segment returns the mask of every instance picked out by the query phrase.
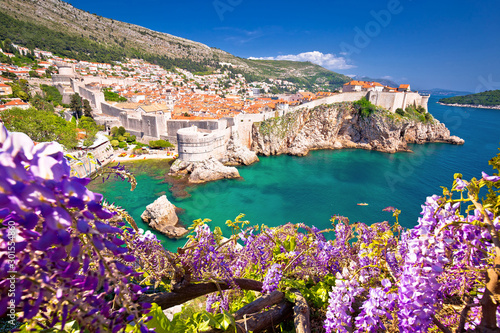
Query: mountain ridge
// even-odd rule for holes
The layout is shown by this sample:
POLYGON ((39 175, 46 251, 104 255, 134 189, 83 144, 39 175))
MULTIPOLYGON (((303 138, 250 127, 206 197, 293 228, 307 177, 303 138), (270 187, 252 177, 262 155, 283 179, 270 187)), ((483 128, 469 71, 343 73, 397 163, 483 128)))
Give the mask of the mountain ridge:
MULTIPOLYGON (((181 68, 188 67, 194 63, 203 65, 198 71, 214 70, 222 67, 221 63, 231 63, 231 72, 244 74, 250 82, 270 78, 294 81, 308 88, 332 90, 349 81, 349 77, 326 69, 318 65, 306 62, 253 60, 241 58, 219 49, 211 47, 202 43, 136 25, 107 18, 78 9, 70 4, 59 0, 2 0, 0 4, 0 12, 12 19, 0 28, 0 38, 10 38, 14 43, 30 42, 32 46, 42 42, 33 38, 28 41, 22 35, 27 30, 26 26, 13 29, 13 19, 29 24, 35 27, 41 27, 57 33, 68 40, 77 39, 82 40, 93 47, 99 46, 113 51, 108 58, 112 58, 141 56, 148 61, 156 62, 163 67, 168 67, 168 63, 181 68), (166 57, 170 61, 161 61, 166 57), (7 34, 15 34, 14 38, 7 34)), ((79 56, 85 59, 88 50, 79 50, 75 59, 79 56)), ((58 47, 59 52, 64 51, 67 47, 63 45, 58 47)))

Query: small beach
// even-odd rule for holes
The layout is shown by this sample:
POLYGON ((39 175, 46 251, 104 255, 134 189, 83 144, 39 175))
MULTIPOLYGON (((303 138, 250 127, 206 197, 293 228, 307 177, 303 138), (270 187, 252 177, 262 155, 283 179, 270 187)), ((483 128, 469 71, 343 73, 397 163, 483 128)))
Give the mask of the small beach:
POLYGON ((111 159, 111 163, 114 162, 135 161, 145 160, 156 159, 174 159, 175 155, 169 154, 171 155, 167 155, 167 153, 163 154, 145 154, 137 155, 134 157, 130 157, 130 154, 127 154, 127 155, 123 157, 119 157, 120 154, 116 153, 115 153, 111 159))

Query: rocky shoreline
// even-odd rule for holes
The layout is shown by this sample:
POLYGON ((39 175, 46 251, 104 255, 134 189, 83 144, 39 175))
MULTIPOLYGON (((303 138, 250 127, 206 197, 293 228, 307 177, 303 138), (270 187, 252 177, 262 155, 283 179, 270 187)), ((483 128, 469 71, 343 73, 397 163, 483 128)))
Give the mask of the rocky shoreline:
POLYGON ((500 105, 490 106, 477 105, 469 104, 450 104, 439 102, 438 103, 438 104, 447 106, 462 107, 476 108, 489 109, 500 109, 500 105))
POLYGON ((168 175, 172 177, 186 178, 187 184, 198 184, 223 179, 228 179, 241 178, 237 168, 230 166, 226 166, 214 157, 212 157, 206 160, 195 162, 189 162, 180 160, 176 160, 171 166, 168 175))
POLYGON ((254 124, 252 150, 266 156, 284 154, 302 156, 307 155, 310 150, 354 148, 380 151, 388 153, 411 151, 407 144, 412 143, 422 144, 429 142, 440 142, 461 145, 465 141, 455 136, 451 136, 445 125, 436 120, 424 123, 404 118, 399 119, 382 111, 377 112, 367 117, 362 117, 352 104, 342 103, 343 104, 325 105, 319 106, 311 110, 301 110, 288 114, 281 118, 270 119, 259 124, 254 124))

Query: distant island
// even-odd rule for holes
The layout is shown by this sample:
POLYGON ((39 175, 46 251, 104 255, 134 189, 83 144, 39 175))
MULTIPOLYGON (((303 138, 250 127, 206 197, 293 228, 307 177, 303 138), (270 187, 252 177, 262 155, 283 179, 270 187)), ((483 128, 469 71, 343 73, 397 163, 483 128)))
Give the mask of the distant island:
POLYGON ((441 104, 454 106, 465 107, 492 108, 490 109, 500 109, 500 90, 492 90, 479 93, 462 96, 458 96, 440 99, 439 102, 441 104))

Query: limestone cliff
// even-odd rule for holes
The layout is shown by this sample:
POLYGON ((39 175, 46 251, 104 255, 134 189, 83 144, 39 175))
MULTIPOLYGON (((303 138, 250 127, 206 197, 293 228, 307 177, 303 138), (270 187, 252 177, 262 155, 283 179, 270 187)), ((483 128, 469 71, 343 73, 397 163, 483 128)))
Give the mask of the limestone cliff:
POLYGON ((176 212, 176 207, 169 201, 165 195, 163 195, 147 206, 141 216, 142 220, 152 228, 161 232, 171 238, 179 238, 185 235, 189 231, 181 226, 176 212))
POLYGON ((240 177, 238 170, 234 167, 225 166, 215 158, 211 157, 209 159, 197 162, 188 162, 180 160, 175 161, 170 168, 169 175, 172 176, 183 176, 188 177, 188 182, 192 184, 201 183, 223 179, 236 178, 240 177))
POLYGON ((237 131, 234 131, 229 140, 227 144, 226 151, 221 161, 225 165, 229 165, 233 166, 238 165, 249 165, 258 161, 259 161, 256 152, 252 151, 242 144, 238 136, 237 131))
POLYGON ((407 145, 409 143, 442 142, 454 144, 463 144, 463 140, 455 136, 450 136, 450 132, 445 125, 434 119, 428 122, 421 122, 404 118, 386 111, 377 111, 366 117, 362 117, 351 103, 339 103, 330 105, 322 105, 310 110, 299 110, 288 114, 283 117, 271 119, 253 125, 253 135, 252 150, 265 156, 284 154, 304 156, 311 150, 324 149, 358 148, 393 153, 400 151, 410 151, 407 145))

